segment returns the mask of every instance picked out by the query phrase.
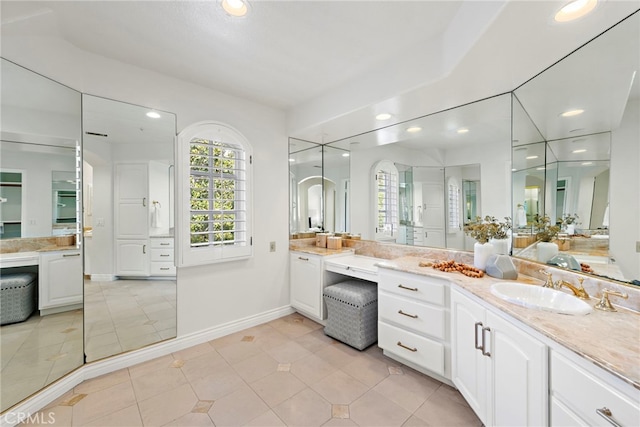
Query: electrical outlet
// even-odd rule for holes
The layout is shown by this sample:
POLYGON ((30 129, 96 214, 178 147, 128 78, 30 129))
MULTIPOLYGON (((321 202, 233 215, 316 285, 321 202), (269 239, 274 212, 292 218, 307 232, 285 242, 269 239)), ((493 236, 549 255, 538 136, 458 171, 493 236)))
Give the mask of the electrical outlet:
POLYGON ((276 243, 277 242, 273 241, 271 242, 270 243, 270 252, 275 252, 276 250, 276 243))

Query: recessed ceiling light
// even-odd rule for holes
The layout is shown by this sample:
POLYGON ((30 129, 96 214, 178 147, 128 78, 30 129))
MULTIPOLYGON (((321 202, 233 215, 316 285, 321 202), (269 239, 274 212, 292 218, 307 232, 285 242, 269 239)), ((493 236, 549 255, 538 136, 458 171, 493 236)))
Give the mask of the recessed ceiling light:
POLYGON ((376 114, 376 119, 381 121, 390 119, 392 117, 391 114, 387 113, 381 113, 377 115, 376 114))
POLYGON ((146 113, 146 115, 147 117, 156 119, 161 117, 162 116, 158 113, 154 111, 150 111, 146 113))
POLYGON ((561 117, 571 117, 579 115, 583 113, 585 111, 582 109, 576 109, 572 110, 566 111, 560 114, 561 117))
POLYGON ((414 126, 407 128, 407 132, 414 133, 418 132, 422 130, 422 128, 418 126, 414 126))
POLYGON ((514 172, 518 170, 514 168, 513 167, 511 171, 514 172))
POLYGON ((469 131, 469 129, 465 128, 461 128, 457 130, 457 133, 460 134, 468 133, 469 131))
POLYGON ((221 3, 223 9, 230 15, 236 17, 241 17, 246 15, 248 11, 248 2, 245 0, 222 0, 221 3))
POLYGON ((577 150, 574 150, 571 152, 576 154, 579 153, 583 153, 587 151, 586 149, 575 149, 577 150))
POLYGON ((538 157, 537 155, 533 155, 531 156, 527 156, 526 159, 529 160, 533 159, 537 159, 538 157))
POLYGON ((595 8, 597 4, 597 0, 574 0, 567 4, 563 7, 555 14, 554 18, 556 22, 568 22, 579 18, 585 15, 590 12, 595 8))
POLYGON ((582 165, 588 166, 586 165, 591 165, 594 163, 592 162, 583 162, 582 165))
POLYGON ((296 159, 290 158, 289 157, 289 162, 294 162, 295 160, 296 159))
POLYGON ((348 157, 351 155, 348 153, 344 153, 343 152, 342 157, 348 157))
POLYGON ((545 170, 545 167, 539 167, 537 168, 535 169, 537 170, 545 170))

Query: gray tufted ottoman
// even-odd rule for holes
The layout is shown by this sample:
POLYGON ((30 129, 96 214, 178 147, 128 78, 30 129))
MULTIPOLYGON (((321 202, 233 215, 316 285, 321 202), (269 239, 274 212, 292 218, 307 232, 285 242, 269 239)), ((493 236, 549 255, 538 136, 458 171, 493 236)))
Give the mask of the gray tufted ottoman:
POLYGON ((8 274, 3 274, 0 279, 1 284, 0 289, 0 324, 2 325, 20 322, 27 320, 36 307, 36 290, 37 282, 35 273, 12 273, 8 274))
POLYGON ((377 284, 372 282, 353 280, 348 280, 325 288, 323 294, 327 306, 328 316, 324 333, 357 349, 362 350, 377 341, 377 284))

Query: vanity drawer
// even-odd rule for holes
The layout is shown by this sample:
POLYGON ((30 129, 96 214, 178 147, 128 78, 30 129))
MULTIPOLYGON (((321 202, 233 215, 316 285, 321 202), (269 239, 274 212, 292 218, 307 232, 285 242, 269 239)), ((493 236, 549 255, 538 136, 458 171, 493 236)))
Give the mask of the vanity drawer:
POLYGON ((388 321, 409 329, 419 334, 426 334, 442 340, 447 339, 447 309, 417 302, 398 296, 382 292, 379 293, 378 309, 379 319, 382 321, 388 321))
POLYGON ((174 252, 173 248, 151 248, 151 261, 158 261, 165 262, 174 260, 174 252))
POLYGON ((173 248, 174 246, 174 239, 172 238, 152 238, 150 239, 151 243, 151 247, 154 248, 173 248))
POLYGON ((176 268, 174 264, 170 262, 151 262, 150 274, 153 276, 162 276, 167 275, 172 276, 176 275, 176 268))
POLYGON ((446 306, 446 291, 449 285, 447 281, 445 280, 395 271, 391 271, 381 268, 378 270, 379 286, 379 290, 388 292, 408 298, 426 302, 437 305, 446 306))
MULTIPOLYGON (((633 395, 628 395, 587 370, 580 367, 555 351, 551 355, 551 387, 552 397, 560 401, 581 418, 589 425, 601 425, 605 426, 612 425, 595 411, 607 407, 611 412, 611 417, 622 426, 640 425, 640 408, 638 404, 640 393, 636 388, 632 390, 633 395)), ((560 418, 552 412, 551 425, 558 425, 560 418)))
POLYGON ((378 346, 386 351, 394 354, 414 364, 441 375, 445 375, 445 349, 443 344, 387 324, 383 322, 378 322, 378 346))

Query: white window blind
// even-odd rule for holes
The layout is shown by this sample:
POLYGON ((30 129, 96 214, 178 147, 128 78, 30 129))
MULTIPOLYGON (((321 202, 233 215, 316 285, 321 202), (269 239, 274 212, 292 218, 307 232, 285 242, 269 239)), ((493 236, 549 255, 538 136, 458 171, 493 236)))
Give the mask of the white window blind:
POLYGON ((384 170, 379 170, 376 172, 377 190, 377 202, 378 210, 377 233, 380 233, 392 235, 394 224, 398 223, 398 175, 384 170))
POLYGON ((448 226, 450 231, 456 231, 460 230, 460 190, 458 185, 454 183, 449 183, 448 188, 448 226))
POLYGON ((184 172, 179 173, 184 180, 181 209, 182 213, 181 222, 185 237, 180 239, 179 265, 193 265, 251 256, 251 217, 250 172, 252 157, 249 146, 236 131, 218 124, 206 124, 197 124, 196 129, 185 130, 180 136, 182 158, 179 160, 184 172))

